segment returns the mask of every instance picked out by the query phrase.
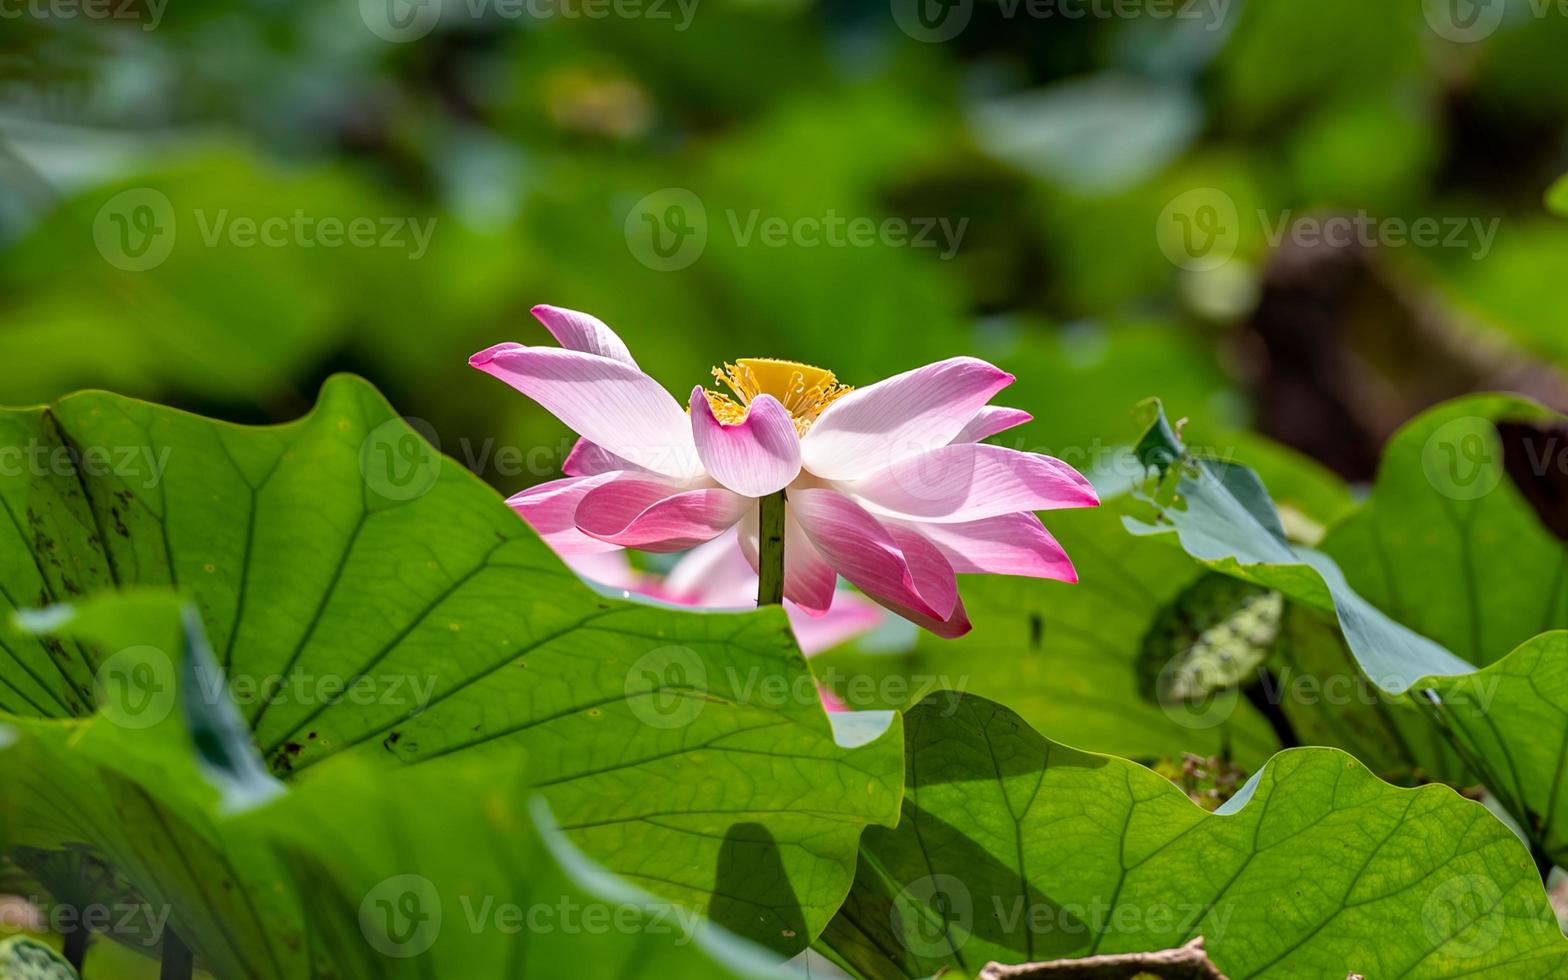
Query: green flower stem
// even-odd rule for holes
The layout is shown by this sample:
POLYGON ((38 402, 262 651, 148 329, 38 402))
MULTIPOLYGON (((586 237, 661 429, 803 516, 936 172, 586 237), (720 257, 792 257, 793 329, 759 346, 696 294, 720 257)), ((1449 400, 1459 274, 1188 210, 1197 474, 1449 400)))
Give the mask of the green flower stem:
POLYGON ((785 490, 759 499, 760 514, 758 607, 782 604, 784 584, 785 490))
POLYGON ((173 931, 165 926, 163 934, 160 980, 190 980, 193 976, 193 955, 173 931))

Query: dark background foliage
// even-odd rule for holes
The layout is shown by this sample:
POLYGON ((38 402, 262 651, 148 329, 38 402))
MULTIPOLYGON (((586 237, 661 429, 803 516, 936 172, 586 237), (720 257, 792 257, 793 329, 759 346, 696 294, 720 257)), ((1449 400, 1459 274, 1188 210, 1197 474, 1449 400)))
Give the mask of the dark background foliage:
POLYGON ((1566 406, 1560 365, 1568 355, 1568 221, 1548 214, 1542 194, 1568 164, 1568 15, 1542 2, 1317 3, 964 0, 918 19, 914 3, 787 0, 453 0, 443 8, 394 0, 292 4, 239 0, 116 0, 106 8, 36 0, 8 6, 0 51, 0 402, 23 405, 98 386, 241 421, 285 420, 305 410, 325 376, 344 369, 372 378, 404 413, 428 421, 446 449, 504 490, 553 477, 568 443, 558 422, 464 364, 467 354, 497 341, 549 342, 527 310, 542 301, 594 311, 622 332, 643 365, 679 394, 725 358, 770 355, 821 363, 855 385, 955 352, 988 356, 1021 378, 1004 400, 1035 412, 1038 420, 1006 438, 1092 468, 1136 432, 1127 409, 1150 393, 1218 433, 1252 428, 1302 449, 1354 481, 1368 478, 1385 437, 1420 408, 1468 390, 1509 387, 1566 406), (706 244, 661 270, 648 233, 671 217, 669 187, 687 190, 684 226, 705 228, 706 244), (320 221, 373 220, 375 244, 327 244, 320 221), (1362 230, 1343 243, 1321 241, 1303 221, 1340 215, 1362 230), (123 268, 148 234, 167 255, 145 270, 123 268), (279 220, 272 244, 243 235, 245 221, 279 220), (1438 218, 1436 243, 1409 243, 1417 218, 1438 218), (855 239, 848 221, 895 229, 855 239), (432 231, 424 249, 408 233, 411 218, 432 231), (770 240, 765 222, 793 228, 770 240))

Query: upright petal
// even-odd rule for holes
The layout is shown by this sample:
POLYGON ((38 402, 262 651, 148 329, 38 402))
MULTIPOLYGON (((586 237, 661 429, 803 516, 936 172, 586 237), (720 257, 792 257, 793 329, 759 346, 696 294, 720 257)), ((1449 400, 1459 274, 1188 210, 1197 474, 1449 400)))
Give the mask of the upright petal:
POLYGON ((977 442, 1001 432, 1033 420, 1032 415, 1024 410, 997 406, 983 406, 965 425, 951 441, 955 443, 977 442))
POLYGON ((1078 577, 1071 560, 1033 512, 1017 512, 965 523, 923 523, 911 526, 941 550, 956 572, 1010 575, 1076 582, 1078 577))
POLYGON ((619 546, 657 552, 681 551, 708 541, 734 525, 755 501, 717 486, 682 490, 660 481, 628 476, 604 484, 586 494, 576 512, 577 528, 590 536, 619 546))
POLYGON ((788 411, 772 396, 762 394, 750 402, 745 419, 738 424, 726 425, 717 420, 704 388, 693 388, 690 400, 690 422, 697 453, 708 475, 722 485, 745 496, 756 498, 774 493, 788 485, 801 471, 800 441, 788 411))
POLYGON ((1051 457, 983 444, 953 444, 901 461, 872 475, 840 486, 875 513, 922 522, 966 523, 1011 512, 1098 506, 1098 497, 1089 482, 1068 464, 1051 457))
POLYGON ((628 364, 602 356, 570 350, 502 344, 477 353, 469 364, 502 380, 536 401, 576 432, 609 453, 666 476, 686 478, 701 474, 701 465, 693 445, 689 423, 678 403, 654 380, 628 364))
POLYGON ((884 380, 841 396, 822 413, 801 441, 805 468, 818 476, 834 480, 854 479, 903 459, 950 443, 993 395, 1014 380, 1013 376, 986 362, 972 357, 957 357, 928 365, 884 380))
POLYGON ((550 332, 563 347, 620 361, 634 368, 638 367, 625 343, 601 320, 589 314, 564 308, 541 304, 532 308, 531 312, 550 332))
POLYGON ((589 477, 561 479, 532 487, 509 498, 507 502, 555 552, 563 556, 584 555, 620 550, 617 546, 589 536, 577 529, 574 519, 577 507, 589 492, 621 475, 613 472, 589 477))

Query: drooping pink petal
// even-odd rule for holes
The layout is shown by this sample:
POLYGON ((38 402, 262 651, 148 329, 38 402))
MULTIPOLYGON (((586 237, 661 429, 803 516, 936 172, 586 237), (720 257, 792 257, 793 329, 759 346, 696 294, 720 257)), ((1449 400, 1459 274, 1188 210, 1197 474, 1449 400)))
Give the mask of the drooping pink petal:
POLYGON ((682 551, 708 541, 735 524, 755 501, 720 487, 681 489, 666 482, 625 475, 590 491, 578 506, 575 517, 577 528, 589 536, 621 546, 656 552, 682 551))
POLYGON ((827 616, 835 600, 837 579, 837 574, 813 544, 803 529, 798 518, 786 512, 784 561, 785 567, 784 595, 809 617, 827 616))
POLYGON ((928 540, 914 527, 889 522, 884 525, 906 560, 917 592, 939 619, 947 619, 952 613, 958 601, 958 591, 956 577, 953 567, 935 544, 928 540))
POLYGON ((949 618, 942 621, 926 616, 918 611, 906 611, 892 606, 883 601, 890 609, 924 629, 941 638, 950 639, 965 635, 971 630, 972 626, 961 598, 949 618))
POLYGON ((580 435, 610 453, 636 465, 667 476, 686 479, 700 474, 701 466, 692 441, 690 425, 682 408, 658 383, 631 365, 598 355, 563 349, 500 344, 473 355, 469 364, 500 379, 536 401, 580 435))
POLYGON ((984 444, 953 444, 898 462, 875 474, 840 486, 875 513, 917 521, 964 523, 1012 512, 1098 506, 1098 497, 1090 483, 1069 465, 1052 457, 984 444))
POLYGON ((725 487, 749 497, 758 498, 777 492, 796 478, 801 468, 800 441, 788 411, 774 397, 764 394, 750 401, 744 422, 725 426, 715 416, 706 393, 701 386, 693 388, 689 405, 692 434, 698 455, 708 475, 725 487))
POLYGON ((798 644, 805 655, 810 656, 831 648, 876 628, 882 621, 884 614, 876 605, 857 594, 846 590, 840 590, 836 595, 831 609, 823 616, 812 616, 793 603, 786 602, 786 611, 798 644))
POLYGON ((995 393, 1014 380, 1013 376, 986 362, 972 357, 955 357, 900 374, 844 395, 827 407, 801 440, 805 468, 819 477, 846 481, 879 470, 901 459, 945 445, 954 439, 995 393))
POLYGON ((1029 413, 1019 409, 996 406, 983 406, 965 425, 951 441, 955 443, 978 442, 991 436, 1030 421, 1034 417, 1029 413))
POLYGON ((588 477, 561 479, 532 487, 509 498, 507 502, 556 553, 564 556, 585 555, 619 550, 616 546, 585 534, 576 527, 575 518, 577 507, 588 493, 622 475, 612 472, 588 477))
POLYGON ((634 472, 641 471, 652 474, 652 470, 643 470, 629 461, 610 453, 586 439, 579 438, 562 464, 562 471, 569 476, 587 476, 614 471, 634 472))
POLYGON ((832 568, 872 598, 898 609, 908 609, 938 620, 945 618, 919 594, 908 562, 891 535, 871 514, 844 495, 832 489, 799 489, 789 493, 788 504, 806 535, 832 568))
POLYGON ((924 523, 913 526, 941 550, 957 573, 982 573, 1033 577, 1075 583, 1078 577, 1071 560, 1033 512, 1017 512, 966 523, 924 523))
POLYGON ((563 347, 620 361, 634 368, 638 367, 625 343, 601 320, 589 314, 564 308, 541 304, 533 307, 531 312, 550 332, 563 347))

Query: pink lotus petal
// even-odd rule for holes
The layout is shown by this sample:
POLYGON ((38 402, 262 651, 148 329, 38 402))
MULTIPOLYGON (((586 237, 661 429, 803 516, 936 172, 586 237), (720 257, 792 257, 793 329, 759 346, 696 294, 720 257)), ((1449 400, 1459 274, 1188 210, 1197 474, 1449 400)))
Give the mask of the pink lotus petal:
POLYGON ((785 565, 784 595, 809 617, 827 616, 835 600, 837 574, 809 539, 797 518, 786 512, 784 561, 785 565))
POLYGON ((667 573, 664 584, 667 592, 682 604, 723 608, 747 608, 755 605, 757 589, 757 573, 749 564, 740 546, 736 527, 732 528, 715 538, 694 548, 676 562, 667 573))
POLYGON ((653 473, 625 460, 580 437, 562 464, 562 471, 569 476, 587 476, 616 471, 653 473))
POLYGON ((830 713, 842 713, 852 710, 830 690, 819 683, 817 686, 820 699, 825 710, 830 713))
POLYGON ((991 436, 1030 421, 1034 418, 1030 413, 1018 409, 996 406, 983 406, 975 415, 951 441, 955 443, 978 442, 991 436))
POLYGON ((1078 576, 1067 554, 1032 512, 1018 512, 966 523, 925 523, 912 526, 941 550, 957 573, 983 573, 1032 577, 1076 583, 1078 576))
POLYGON ((700 386, 693 389, 690 399, 690 422, 697 453, 707 473, 720 484, 738 493, 755 498, 766 496, 786 487, 799 474, 801 466, 800 441, 788 411, 773 396, 761 395, 749 402, 746 418, 740 424, 724 425, 715 416, 705 390, 700 386))
POLYGON ((798 644, 805 655, 810 656, 841 644, 880 625, 884 614, 876 605, 853 592, 841 590, 835 596, 831 609, 825 615, 815 616, 807 613, 794 603, 786 602, 786 611, 798 644))
POLYGON ((972 357, 955 357, 916 369, 851 392, 836 400, 820 416, 801 440, 805 468, 819 477, 834 480, 855 479, 885 467, 905 457, 943 446, 953 440, 993 395, 1014 380, 1013 376, 986 362, 972 357))
POLYGON ((561 349, 500 344, 473 355, 469 364, 500 379, 536 401, 579 434, 606 451, 645 468, 667 476, 689 479, 702 473, 687 418, 678 403, 651 378, 626 363, 590 353, 561 349))
POLYGON ((634 476, 623 476, 590 491, 578 506, 575 517, 577 528, 589 536, 621 546, 656 552, 682 551, 708 541, 735 524, 755 501, 719 487, 682 489, 665 482, 634 476))
POLYGON ((562 556, 565 563, 581 577, 611 588, 617 588, 633 592, 641 592, 648 584, 647 578, 632 566, 624 549, 617 548, 613 550, 591 554, 578 554, 562 556))
MULTIPOLYGON (((760 521, 760 510, 754 509, 744 516, 736 527, 738 542, 741 551, 753 574, 757 574, 760 567, 759 553, 760 521)), ((786 519, 790 517, 787 508, 786 519)))
POLYGON ((563 347, 620 361, 634 368, 638 367, 625 343, 602 321, 589 314, 564 308, 541 304, 532 308, 531 312, 550 332, 563 347))
POLYGON ((889 522, 883 524, 906 559, 917 592, 939 619, 947 619, 953 612, 959 598, 956 577, 953 567, 938 548, 913 527, 889 522))
POLYGON ((873 599, 938 619, 944 618, 920 595, 908 562, 891 535, 874 517, 846 496, 832 489, 802 489, 789 493, 789 506, 806 535, 833 568, 873 599))
POLYGON ((588 493, 619 476, 615 472, 588 477, 562 479, 535 486, 513 496, 506 501, 558 555, 567 556, 592 554, 619 550, 616 546, 589 536, 577 529, 574 519, 577 507, 588 493))
POLYGON ((876 513, 919 522, 965 523, 1012 512, 1096 506, 1099 498, 1088 481, 1071 466, 1051 457, 984 444, 953 444, 901 461, 871 476, 840 487, 876 513))

